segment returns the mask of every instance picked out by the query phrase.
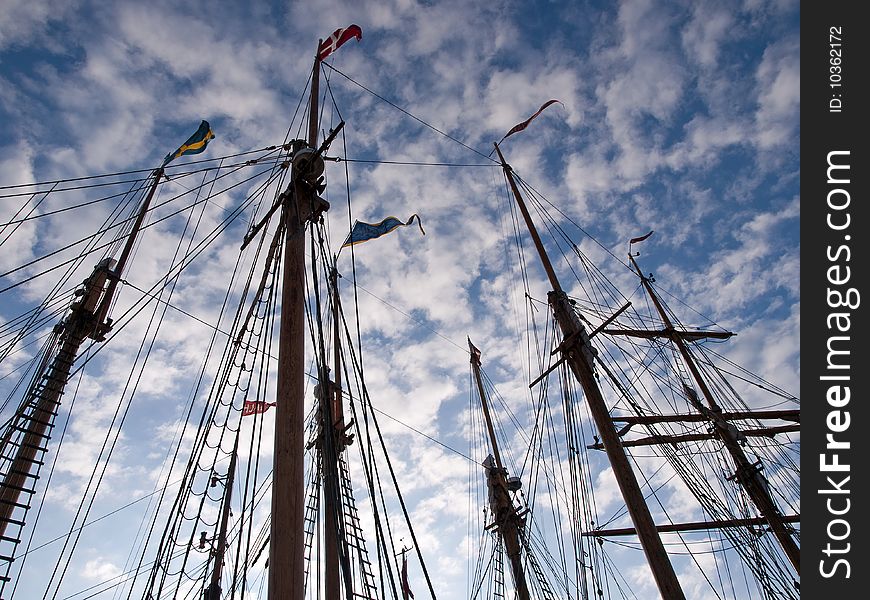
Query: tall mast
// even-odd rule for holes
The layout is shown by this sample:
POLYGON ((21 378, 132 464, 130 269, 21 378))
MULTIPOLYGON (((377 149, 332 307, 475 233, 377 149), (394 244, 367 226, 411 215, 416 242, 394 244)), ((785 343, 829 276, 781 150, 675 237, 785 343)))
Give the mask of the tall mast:
MULTIPOLYGON (((32 469, 40 464, 36 459, 37 452, 46 452, 50 436, 48 430, 54 426, 54 421, 59 410, 64 389, 80 347, 86 338, 102 337, 106 331, 95 318, 96 307, 105 287, 110 258, 99 263, 77 292, 81 299, 75 302, 69 315, 59 326, 63 328, 60 347, 40 381, 37 380, 35 389, 29 390, 20 417, 15 420, 14 427, 23 429, 24 433, 0 485, 0 537, 6 537, 7 526, 11 524, 24 525, 23 519, 12 519, 16 507, 26 510, 30 507, 28 497, 23 504, 19 502, 22 492, 33 494, 35 483, 32 469)), ((12 435, 7 435, 4 444, 11 443, 12 435)))
MULTIPOLYGON (((64 389, 81 345, 88 338, 102 342, 111 327, 111 320, 107 316, 116 289, 163 172, 162 166, 154 172, 151 187, 139 211, 121 254, 113 269, 114 260, 109 258, 100 262, 75 294, 81 298, 72 304, 70 314, 57 327, 62 330, 60 347, 43 375, 35 380, 35 386, 29 390, 24 403, 12 426, 23 433, 0 486, 0 539, 7 541, 14 539, 5 535, 9 524, 24 526, 23 518, 14 520, 13 515, 16 509, 29 510, 29 501, 19 502, 22 493, 33 494, 36 475, 32 472, 42 464, 36 460, 37 453, 46 451, 51 429, 59 409, 64 389)), ((3 444, 9 443, 13 435, 5 435, 3 444)))
POLYGON ((494 462, 487 465, 487 478, 491 508, 497 529, 503 540, 511 566, 517 594, 518 600, 529 600, 530 596, 521 557, 520 531, 524 524, 523 518, 518 515, 509 494, 507 472, 502 463, 480 371, 481 363, 481 352, 468 340, 472 368, 479 394, 490 439, 494 462))
MULTIPOLYGON (((340 531, 343 527, 341 511, 343 507, 339 477, 339 457, 347 442, 344 432, 341 380, 338 278, 338 272, 334 267, 329 274, 329 288, 333 316, 334 382, 326 375, 319 385, 320 393, 318 397, 322 422, 321 435, 321 449, 325 502, 324 586, 327 599, 338 599, 340 595, 340 563, 345 560, 345 572, 349 579, 349 567, 345 553, 341 551, 344 537, 340 531)), ((352 593, 348 587, 348 594, 352 593)))
POLYGON ((316 147, 320 60, 316 53, 312 74, 309 121, 308 147, 295 152, 290 185, 281 196, 282 219, 285 224, 285 243, 281 307, 275 425, 273 485, 271 511, 270 557, 268 599, 273 600, 303 600, 304 590, 304 335, 305 223, 327 208, 328 204, 318 198, 311 177, 319 175, 312 161, 296 158, 316 147))
POLYGON ((494 144, 511 189, 525 221, 553 289, 547 296, 564 337, 560 348, 563 358, 568 364, 582 388, 627 508, 633 522, 661 596, 666 600, 685 600, 684 594, 652 518, 644 497, 610 416, 604 399, 594 375, 594 350, 589 342, 589 336, 574 310, 560 284, 514 179, 511 168, 506 162, 498 144, 494 144))
MULTIPOLYGON (((722 411, 711 392, 686 344, 684 337, 674 326, 653 288, 650 279, 643 275, 633 255, 629 253, 629 259, 640 278, 641 282, 665 325, 665 331, 661 334, 672 340, 678 349, 696 384, 707 402, 708 408, 701 406, 696 397, 690 398, 698 409, 711 420, 716 432, 734 461, 736 466, 735 478, 744 488, 773 531, 785 554, 798 574, 800 574, 800 550, 792 536, 792 531, 786 524, 769 491, 766 480, 761 472, 760 464, 750 462, 739 442, 740 432, 724 418, 722 411)), ((698 332, 692 332, 692 336, 697 337, 698 332)))
MULTIPOLYGON (((230 462, 225 480, 225 491, 223 501, 219 533, 217 538, 213 541, 214 562, 210 583, 204 594, 204 600, 221 600, 221 590, 220 583, 227 543, 227 535, 228 525, 231 514, 231 502, 237 458, 240 428, 236 435, 230 462)), ((212 485, 215 485, 217 478, 214 478, 212 485)))

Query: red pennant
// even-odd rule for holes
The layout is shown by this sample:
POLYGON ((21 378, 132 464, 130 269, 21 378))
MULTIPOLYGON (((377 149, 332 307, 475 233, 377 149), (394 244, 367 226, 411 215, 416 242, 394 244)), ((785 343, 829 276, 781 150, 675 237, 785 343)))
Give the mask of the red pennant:
POLYGON ((542 105, 539 110, 530 117, 525 121, 520 123, 515 126, 503 137, 501 141, 513 134, 522 131, 529 125, 531 121, 535 118, 546 108, 554 103, 562 104, 559 100, 551 99, 542 105))
POLYGON ((636 243, 641 242, 645 240, 650 237, 653 233, 653 231, 650 231, 650 232, 644 235, 639 237, 633 238, 630 241, 630 245, 636 243))
POLYGON ((277 404, 273 402, 269 403, 262 401, 245 401, 242 410, 242 417, 265 412, 272 406, 277 404))

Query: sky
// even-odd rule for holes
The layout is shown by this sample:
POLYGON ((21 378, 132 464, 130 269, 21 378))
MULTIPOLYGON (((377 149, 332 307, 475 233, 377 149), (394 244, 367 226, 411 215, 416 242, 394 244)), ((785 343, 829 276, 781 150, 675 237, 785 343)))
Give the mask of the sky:
MULTIPOLYGON (((530 418, 528 384, 542 369, 529 366, 524 290, 502 175, 490 157, 493 143, 550 99, 558 99, 523 132, 506 139, 501 147, 516 173, 550 202, 549 213, 627 297, 636 298, 637 279, 624 265, 629 239, 655 230, 653 237, 634 248, 685 324, 717 325, 738 334, 719 352, 793 394, 799 395, 800 323, 799 3, 795 0, 564 2, 184 2, 6 1, 0 11, 0 187, 154 168, 206 118, 216 135, 204 153, 172 162, 179 171, 189 162, 258 150, 300 135, 298 114, 318 39, 354 22, 364 33, 329 57, 322 131, 346 121, 341 142, 326 154, 367 162, 327 162, 328 241, 335 253, 353 221, 419 215, 425 236, 414 225, 354 248, 366 380, 386 432, 440 598, 466 598, 465 526, 469 468, 483 479, 483 471, 469 459, 467 335, 481 350, 488 375, 521 420, 530 418)), ((233 271, 247 224, 259 218, 249 207, 180 277, 169 302, 185 311, 168 310, 128 412, 89 518, 97 518, 151 493, 162 476, 161 464, 195 384, 215 324, 228 331, 230 317, 220 312, 227 274, 233 271)), ((127 406, 129 365, 149 331, 154 302, 113 336, 76 384, 75 406, 33 547, 67 530, 118 406, 127 406)), ((253 183, 240 186, 148 229, 138 247, 114 311, 120 314, 166 274, 180 236, 196 244, 253 191, 253 183), (197 233, 181 232, 198 220, 197 233)), ((6 287, 76 254, 72 249, 20 271, 9 271, 94 231, 121 199, 26 221, 2 234, 0 287, 6 287)), ((57 598, 65 598, 125 572, 145 500, 86 528, 57 598)), ((41 302, 57 281, 61 268, 0 293, 0 325, 41 302)), ((0 216, 4 225, 24 203, 36 216, 100 196, 100 189, 53 193, 39 206, 25 195, 0 197, 0 216)), ((545 302, 548 287, 528 239, 523 241, 530 296, 545 302)), ((34 354, 32 345, 0 362, 4 399, 11 389, 12 373, 34 354)), ((636 550, 625 571, 644 597, 653 596, 636 550)), ((18 598, 41 597, 46 585, 40 575, 25 569, 18 598)), ((352 305, 350 251, 338 255, 346 310, 352 305)), ((198 185, 170 171, 158 201, 198 185)), ((58 542, 32 552, 27 567, 56 561, 58 542)), ((86 276, 97 259, 86 259, 64 284, 68 291, 86 276)), ((412 566, 412 588, 422 593, 425 584, 412 566)), ((516 447, 522 433, 507 434, 516 447)), ((246 171, 226 180, 241 183, 246 171)))

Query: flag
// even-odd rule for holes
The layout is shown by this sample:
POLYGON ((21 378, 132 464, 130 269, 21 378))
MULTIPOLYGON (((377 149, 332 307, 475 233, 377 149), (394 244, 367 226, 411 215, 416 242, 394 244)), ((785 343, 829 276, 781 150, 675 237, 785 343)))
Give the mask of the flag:
POLYGON ((183 155, 200 153, 204 150, 209 140, 215 137, 208 122, 203 120, 200 125, 198 130, 183 144, 175 151, 165 156, 162 166, 166 166, 171 161, 183 155))
POLYGON ((551 99, 543 104, 536 113, 535 113, 525 121, 518 124, 513 127, 500 141, 502 141, 509 136, 515 133, 519 132, 523 130, 529 125, 531 121, 535 118, 545 109, 549 106, 554 103, 558 103, 562 104, 559 100, 551 99))
POLYGON ((630 245, 636 243, 641 242, 645 240, 651 236, 651 235, 655 232, 651 231, 650 232, 644 235, 639 237, 633 238, 630 241, 630 245))
POLYGON ((409 596, 412 600, 414 598, 414 594, 410 589, 407 576, 407 561, 405 551, 402 552, 403 560, 401 576, 401 580, 402 592, 403 600, 408 600, 409 596))
POLYGON ((391 216, 386 218, 380 222, 375 224, 371 224, 359 221, 355 222, 353 228, 341 248, 350 246, 380 237, 391 232, 401 226, 408 226, 416 218, 421 231, 425 235, 419 216, 414 213, 405 223, 395 217, 391 216))
POLYGON ((321 43, 318 49, 318 58, 322 60, 326 59, 329 55, 350 39, 355 37, 359 41, 363 35, 360 26, 353 24, 345 28, 337 29, 329 38, 321 43))
POLYGON ((473 362, 479 365, 481 362, 481 351, 475 347, 469 338, 467 338, 469 346, 472 362, 473 362))
POLYGON ((262 401, 244 401, 242 412, 242 417, 265 412, 271 407, 277 404, 273 402, 269 403, 262 401))

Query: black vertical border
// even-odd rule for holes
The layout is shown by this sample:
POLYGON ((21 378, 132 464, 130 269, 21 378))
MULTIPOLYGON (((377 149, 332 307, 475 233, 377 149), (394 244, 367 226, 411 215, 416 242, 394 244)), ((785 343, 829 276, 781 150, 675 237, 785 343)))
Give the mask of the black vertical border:
MULTIPOLYGON (((867 188, 868 170, 865 111, 870 110, 865 81, 869 75, 868 42, 870 22, 858 15, 861 2, 804 2, 801 11, 801 287, 801 413, 801 597, 841 599, 866 598, 870 584, 870 533, 868 529, 870 474, 870 421, 867 382, 870 377, 870 338, 867 326, 870 297, 867 281, 870 229, 867 188), (829 405, 826 394, 832 383, 819 378, 832 372, 827 369, 828 337, 834 335, 849 335, 849 374, 850 402, 839 410, 849 412, 850 425, 846 431, 834 434, 839 441, 849 441, 850 448, 838 452, 840 462, 850 464, 849 483, 842 485, 842 474, 821 472, 820 454, 833 452, 825 449, 829 412, 837 409, 829 405), (850 199, 848 208, 834 216, 841 219, 847 211, 851 220, 848 230, 836 231, 827 226, 829 191, 846 187, 850 199), (850 182, 846 186, 827 183, 828 152, 849 150, 850 182), (856 309, 830 308, 827 298, 828 288, 855 289, 862 295, 856 309), (829 36, 833 26, 841 29, 841 88, 832 87, 830 77, 833 39, 829 36), (828 330, 828 315, 843 311, 850 312, 850 331, 845 333, 828 330), (850 282, 835 287, 828 282, 828 269, 835 264, 850 267, 850 282), (828 254, 844 244, 850 246, 850 260, 829 261, 828 254), (833 486, 826 479, 830 474, 849 494, 822 493, 833 486), (849 511, 841 516, 832 515, 826 502, 833 497, 833 507, 842 511, 848 498, 849 511), (841 563, 830 577, 823 577, 822 570, 831 572, 838 557, 847 560, 850 569, 841 563), (831 112, 831 99, 842 100, 841 112, 831 112), (825 553, 830 542, 831 548, 845 553, 825 553), (831 524, 838 517, 848 522, 848 527, 841 522, 831 524)), ((834 200, 841 202, 846 197, 837 192, 834 200)))

